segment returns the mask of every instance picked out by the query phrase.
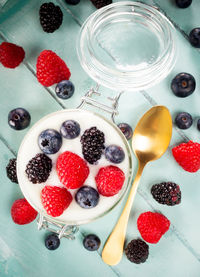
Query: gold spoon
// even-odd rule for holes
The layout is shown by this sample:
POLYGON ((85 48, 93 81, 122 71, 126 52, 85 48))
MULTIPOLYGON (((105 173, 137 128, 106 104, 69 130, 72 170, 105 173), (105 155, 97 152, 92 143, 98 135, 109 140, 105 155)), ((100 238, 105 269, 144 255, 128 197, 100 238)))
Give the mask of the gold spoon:
POLYGON ((138 160, 138 170, 134 181, 131 188, 126 204, 120 217, 115 227, 109 237, 104 247, 102 254, 102 258, 105 263, 109 265, 115 265, 119 263, 122 257, 125 237, 129 216, 131 209, 136 193, 140 178, 142 174, 144 168, 147 163, 151 161, 155 160, 161 157, 167 149, 169 145, 172 133, 172 120, 169 111, 166 107, 162 106, 155 106, 145 113, 138 123, 135 129, 132 139, 132 148, 138 160))

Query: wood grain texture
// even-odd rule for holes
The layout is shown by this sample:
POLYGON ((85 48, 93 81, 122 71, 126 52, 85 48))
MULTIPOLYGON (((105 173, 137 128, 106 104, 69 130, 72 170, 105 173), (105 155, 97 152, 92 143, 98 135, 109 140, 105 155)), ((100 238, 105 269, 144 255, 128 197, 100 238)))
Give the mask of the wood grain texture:
MULTIPOLYGON (((43 1, 12 0, 0 2, 0 42, 6 40, 22 45, 26 52, 26 61, 13 71, 0 66, 1 99, 0 104, 0 157, 1 195, 0 208, 1 212, 0 231, 0 276, 7 276, 11 277, 62 276, 76 277, 80 276, 111 277, 116 276, 127 277, 131 276, 164 277, 172 276, 181 277, 199 277, 200 265, 199 221, 200 199, 199 173, 192 174, 184 171, 176 164, 171 155, 170 148, 163 157, 145 168, 128 227, 127 242, 139 236, 136 226, 137 218, 141 212, 152 210, 160 211, 169 218, 172 224, 170 230, 157 245, 150 245, 150 254, 146 263, 141 265, 132 264, 124 257, 118 266, 109 267, 103 263, 100 256, 103 244, 118 218, 126 199, 108 215, 92 223, 82 226, 75 242, 62 239, 60 248, 52 253, 45 248, 43 243, 45 232, 38 232, 35 222, 25 226, 18 226, 13 223, 10 216, 10 208, 13 201, 23 196, 17 185, 10 182, 6 176, 5 169, 7 162, 17 151, 21 141, 28 129, 17 132, 8 127, 7 120, 8 111, 16 107, 23 107, 29 110, 32 118, 31 126, 40 118, 49 113, 64 108, 73 108, 77 106, 81 97, 94 83, 85 73, 80 66, 76 53, 76 41, 81 24, 95 9, 89 0, 81 0, 80 4, 76 6, 67 5, 64 0, 53 1, 61 6, 64 14, 63 24, 59 30, 52 34, 47 34, 42 31, 38 18, 38 10, 43 1), (44 49, 51 49, 60 55, 67 63, 72 73, 71 79, 76 86, 75 96, 65 102, 55 96, 54 87, 46 89, 39 84, 35 77, 35 67, 37 55, 44 49), (164 181, 173 181, 181 185, 182 195, 182 202, 180 206, 170 207, 160 205, 153 200, 150 191, 151 185, 164 181), (85 250, 82 245, 83 237, 89 233, 95 233, 101 238, 102 244, 100 250, 94 254, 85 250)), ((155 103, 165 105, 169 108, 172 116, 181 111, 190 112, 194 118, 200 117, 199 104, 200 81, 199 77, 200 61, 200 52, 188 44, 187 35, 191 29, 200 25, 199 14, 200 2, 193 0, 192 4, 188 9, 182 10, 175 7, 174 1, 146 0, 146 3, 157 5, 174 23, 177 30, 176 34, 178 49, 178 59, 175 67, 168 77, 159 84, 145 92, 125 93, 121 96, 117 122, 127 122, 135 127, 140 116, 155 103), (178 73, 185 71, 193 74, 197 82, 197 87, 195 93, 186 99, 175 98, 170 89, 171 79, 178 73)), ((171 147, 187 138, 199 141, 199 133, 196 129, 195 123, 188 131, 178 132, 174 127, 171 147)), ((101 88, 108 96, 114 92, 101 88)), ((136 170, 136 160, 134 160, 134 173, 136 170)))

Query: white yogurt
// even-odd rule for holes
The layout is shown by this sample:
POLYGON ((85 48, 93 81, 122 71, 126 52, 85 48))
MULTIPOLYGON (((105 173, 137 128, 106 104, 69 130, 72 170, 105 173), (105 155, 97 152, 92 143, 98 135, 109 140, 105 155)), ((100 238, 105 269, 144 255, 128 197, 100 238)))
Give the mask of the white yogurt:
MULTIPOLYGON (((48 115, 35 124, 27 134, 22 143, 19 150, 17 160, 17 173, 20 187, 25 197, 34 208, 39 212, 55 221, 67 224, 80 224, 88 222, 103 215, 113 207, 120 200, 126 189, 131 176, 131 164, 130 149, 126 141, 116 126, 98 115, 88 111, 75 109, 73 110, 64 110, 48 115), (117 195, 110 197, 105 197, 101 195, 98 205, 96 207, 89 209, 83 209, 75 201, 74 196, 77 190, 69 190, 73 196, 73 200, 70 205, 61 216, 55 218, 48 215, 46 213, 41 202, 41 191, 45 185, 58 186, 63 187, 59 180, 56 170, 56 161, 59 155, 65 151, 71 151, 83 158, 80 140, 81 136, 85 130, 94 126, 105 133, 105 147, 111 144, 115 144, 121 147, 125 153, 125 157, 124 161, 116 165, 125 173, 125 181, 123 187, 117 195), (67 120, 75 120, 80 124, 81 132, 77 138, 73 139, 63 139, 62 147, 56 154, 48 155, 52 160, 53 166, 49 177, 45 183, 39 184, 33 184, 29 181, 25 172, 26 166, 30 159, 31 159, 38 153, 42 153, 38 145, 38 135, 44 130, 50 128, 59 131, 62 123, 67 120)), ((96 188, 95 177, 100 168, 109 165, 115 165, 110 162, 103 155, 96 166, 88 164, 90 171, 89 175, 84 184, 96 188)))

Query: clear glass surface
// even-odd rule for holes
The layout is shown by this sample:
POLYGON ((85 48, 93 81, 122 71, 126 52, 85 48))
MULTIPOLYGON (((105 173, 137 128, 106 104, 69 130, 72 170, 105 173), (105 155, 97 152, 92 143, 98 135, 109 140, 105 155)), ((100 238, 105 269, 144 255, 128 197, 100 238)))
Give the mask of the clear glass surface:
POLYGON ((129 91, 140 90, 149 87, 162 80, 170 71, 173 67, 175 62, 175 44, 173 36, 173 27, 167 18, 156 9, 145 4, 133 2, 118 2, 105 7, 95 12, 86 20, 81 29, 77 44, 77 50, 81 65, 90 77, 102 85, 117 90, 131 90, 129 91))

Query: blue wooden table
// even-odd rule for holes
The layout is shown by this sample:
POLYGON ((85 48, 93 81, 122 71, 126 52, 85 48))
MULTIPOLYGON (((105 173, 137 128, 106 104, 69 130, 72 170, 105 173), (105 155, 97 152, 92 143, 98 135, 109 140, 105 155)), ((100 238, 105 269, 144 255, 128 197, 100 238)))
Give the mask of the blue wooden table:
MULTIPOLYGON (((9 70, 0 65, 0 174, 1 178, 0 185, 1 194, 0 207, 1 214, 0 227, 0 276, 34 277, 38 276, 45 277, 61 276, 74 277, 82 276, 109 277, 167 277, 171 276, 182 277, 200 277, 200 269, 200 173, 188 173, 178 166, 171 155, 171 148, 175 145, 189 139, 199 142, 200 134, 196 127, 196 122, 189 130, 181 131, 174 128, 170 147, 162 158, 148 165, 145 169, 130 217, 127 234, 127 242, 139 236, 136 224, 139 214, 146 211, 161 211, 171 222, 171 228, 156 245, 150 245, 150 254, 146 263, 138 265, 130 263, 125 256, 117 266, 107 266, 101 259, 101 250, 120 213, 125 202, 125 199, 108 215, 92 223, 81 226, 75 241, 62 239, 60 248, 53 252, 48 251, 44 245, 45 230, 38 232, 36 222, 23 226, 14 224, 10 215, 10 208, 14 200, 23 196, 17 184, 11 183, 6 175, 5 167, 10 159, 16 156, 21 141, 28 130, 15 131, 8 126, 7 121, 8 112, 14 108, 23 107, 30 112, 32 119, 30 128, 34 123, 46 114, 65 108, 74 108, 80 103, 80 99, 88 89, 96 84, 85 74, 79 63, 76 52, 76 40, 82 23, 95 9, 89 0, 82 0, 78 6, 71 6, 60 0, 55 1, 62 9, 64 16, 64 20, 61 28, 51 35, 43 32, 38 19, 38 12, 40 5, 45 1, 37 0, 0 0, 0 42, 7 41, 23 46, 26 52, 26 59, 17 69, 9 70), (35 76, 36 59, 40 52, 45 49, 53 50, 65 60, 72 73, 71 79, 75 85, 76 89, 74 96, 67 101, 63 101, 55 96, 54 87, 45 88, 39 84, 35 76), (151 185, 164 181, 172 181, 180 185, 182 192, 182 204, 173 207, 162 206, 153 199, 150 193, 151 185), (90 252, 84 249, 82 245, 83 237, 89 233, 96 233, 102 241, 101 248, 96 252, 90 252)), ((176 29, 176 37, 178 49, 178 56, 176 66, 167 78, 154 87, 145 91, 131 92, 124 93, 120 100, 118 122, 128 122, 134 128, 140 116, 153 105, 160 104, 167 106, 174 118, 175 114, 181 111, 188 111, 195 119, 200 117, 200 51, 191 46, 188 40, 188 35, 191 29, 200 25, 199 13, 200 9, 200 1, 194 0, 191 6, 186 9, 178 9, 175 5, 173 0, 147 0, 143 2, 157 6, 173 23, 176 29), (170 83, 173 77, 180 72, 187 72, 192 74, 196 79, 197 86, 194 94, 187 98, 176 98, 170 90, 170 83)), ((134 175, 138 167, 134 157, 134 175)))

